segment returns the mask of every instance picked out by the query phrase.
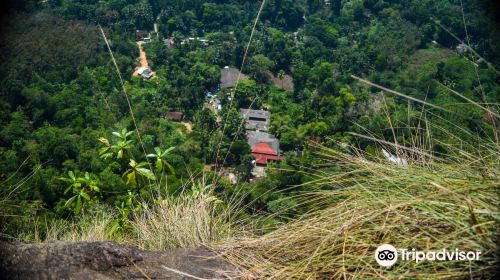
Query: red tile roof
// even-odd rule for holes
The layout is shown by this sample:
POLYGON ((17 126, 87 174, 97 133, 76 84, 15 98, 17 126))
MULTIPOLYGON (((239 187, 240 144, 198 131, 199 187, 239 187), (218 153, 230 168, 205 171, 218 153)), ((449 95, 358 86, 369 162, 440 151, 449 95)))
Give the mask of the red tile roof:
POLYGON ((264 154, 267 155, 273 155, 277 156, 278 155, 277 152, 275 152, 267 142, 258 142, 252 149, 252 153, 264 154))
POLYGON ((256 159, 256 163, 262 165, 267 165, 267 160, 272 160, 276 161, 281 160, 281 156, 278 156, 277 152, 273 150, 269 144, 270 143, 264 142, 260 142, 255 145, 252 149, 252 154, 256 159))
POLYGON ((282 159, 278 156, 267 155, 259 154, 252 154, 254 155, 256 159, 256 163, 260 165, 267 165, 268 160, 272 160, 277 161, 282 159))

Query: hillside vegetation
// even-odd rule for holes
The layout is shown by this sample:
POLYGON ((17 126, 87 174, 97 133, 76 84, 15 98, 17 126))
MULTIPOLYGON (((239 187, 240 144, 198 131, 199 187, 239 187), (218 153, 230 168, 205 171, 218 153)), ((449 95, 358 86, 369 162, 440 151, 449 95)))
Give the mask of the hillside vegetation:
POLYGON ((111 240, 149 250, 210 246, 217 249, 249 279, 412 278, 492 278, 498 263, 499 146, 500 46, 497 5, 494 1, 472 0, 273 0, 257 1, 234 0, 206 1, 114 0, 42 1, 22 0, 5 7, 0 29, 0 237, 5 240, 28 242, 111 240), (384 243, 421 250, 452 248, 483 252, 478 262, 400 262, 388 269, 378 265, 372 256, 376 248, 384 243), (255 178, 255 160, 240 109, 266 110, 271 114, 268 133, 279 141, 279 158, 266 166, 264 178, 255 178), (221 70, 226 67, 239 70, 242 78, 233 87, 221 88, 221 70), (148 65, 154 73, 150 79, 140 76, 139 42, 146 54, 148 65))

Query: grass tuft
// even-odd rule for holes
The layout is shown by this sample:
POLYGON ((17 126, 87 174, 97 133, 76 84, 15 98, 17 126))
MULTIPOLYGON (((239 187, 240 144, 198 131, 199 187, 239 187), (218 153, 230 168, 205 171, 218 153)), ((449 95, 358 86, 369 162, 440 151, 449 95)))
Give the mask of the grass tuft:
POLYGON ((180 247, 196 247, 215 243, 230 238, 237 230, 237 223, 234 217, 237 217, 233 209, 209 193, 208 191, 202 190, 201 192, 162 200, 151 206, 143 205, 142 210, 135 214, 131 223, 135 241, 139 247, 146 249, 162 250, 180 247))
POLYGON ((54 220, 45 225, 45 230, 39 233, 36 229, 34 240, 36 242, 52 242, 57 241, 84 242, 104 241, 111 240, 124 243, 123 236, 118 235, 111 232, 115 214, 109 207, 97 206, 87 213, 82 213, 79 217, 72 220, 54 220))

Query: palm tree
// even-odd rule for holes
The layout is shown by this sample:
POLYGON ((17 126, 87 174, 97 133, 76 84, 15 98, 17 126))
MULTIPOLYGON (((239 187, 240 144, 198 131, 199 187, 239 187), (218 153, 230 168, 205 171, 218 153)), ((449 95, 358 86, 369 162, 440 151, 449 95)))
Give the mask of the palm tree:
POLYGON ((284 86, 284 78, 286 74, 284 71, 285 70, 280 70, 277 75, 278 75, 279 80, 280 79, 282 89, 284 86))

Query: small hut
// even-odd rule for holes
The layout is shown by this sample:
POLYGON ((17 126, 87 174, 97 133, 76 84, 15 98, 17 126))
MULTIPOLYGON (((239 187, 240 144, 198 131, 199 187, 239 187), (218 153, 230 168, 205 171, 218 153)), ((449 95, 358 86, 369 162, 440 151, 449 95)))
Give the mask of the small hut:
POLYGON ((166 115, 166 117, 167 119, 172 121, 181 122, 183 119, 183 113, 181 112, 168 112, 166 115))

